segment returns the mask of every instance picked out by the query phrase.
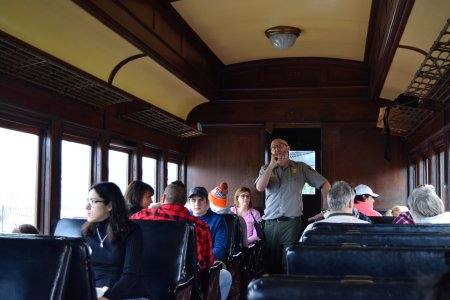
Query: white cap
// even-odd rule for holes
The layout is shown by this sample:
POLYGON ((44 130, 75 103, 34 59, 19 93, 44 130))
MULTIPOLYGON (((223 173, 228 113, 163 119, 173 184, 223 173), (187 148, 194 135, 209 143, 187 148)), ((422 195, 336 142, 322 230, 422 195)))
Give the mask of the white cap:
POLYGON ((373 192, 373 190, 368 186, 363 184, 359 184, 355 189, 355 193, 357 196, 361 195, 365 195, 367 194, 373 197, 378 197, 379 195, 373 192))

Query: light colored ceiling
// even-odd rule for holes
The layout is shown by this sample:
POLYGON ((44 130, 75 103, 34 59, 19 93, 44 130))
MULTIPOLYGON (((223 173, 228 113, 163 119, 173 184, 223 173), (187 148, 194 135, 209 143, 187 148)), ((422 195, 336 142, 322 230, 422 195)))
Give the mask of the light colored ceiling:
POLYGON ((221 1, 199 0, 181 0, 171 4, 225 65, 261 59, 285 57, 328 57, 363 61, 366 37, 368 30, 371 0, 263 0, 233 0, 221 1), (263 32, 267 29, 279 25, 293 26, 302 29, 301 36, 292 48, 282 51, 272 48, 263 32))
MULTIPOLYGON (((371 0, 232 0, 222 1, 200 0, 183 0, 172 2, 173 6, 225 65, 262 59, 282 57, 327 57, 363 61, 370 13, 371 0), (264 34, 264 29, 279 25, 289 25, 301 28, 302 34, 293 48, 283 51, 273 49, 264 34)), ((142 52, 71 1, 61 0, 0 0, 0 30, 12 35, 25 42, 105 81, 115 66, 124 59, 142 52)), ((193 108, 208 100, 150 58, 145 57, 125 65, 115 77, 113 85, 184 120, 193 108)), ((450 15, 450 0, 416 0, 400 44, 419 48, 427 52, 450 15)), ((398 48, 380 96, 392 100, 406 89, 424 58, 420 53, 398 48)))
MULTIPOLYGON (((412 46, 428 52, 449 18, 450 18, 450 0, 434 0, 430 1, 424 0, 416 0, 403 35, 400 41, 400 45, 408 46, 412 46)), ((425 57, 421 53, 406 49, 398 48, 381 93, 380 97, 392 100, 406 90, 425 57)))
MULTIPOLYGON (((113 68, 124 59, 142 52, 136 48, 81 8, 73 2, 65 0, 0 0, 0 29, 5 32, 88 73, 106 82, 113 68)), ((127 64, 118 72, 114 80, 113 85, 166 111, 185 120, 187 115, 192 108, 208 100, 162 67, 152 59, 145 57, 127 64)))

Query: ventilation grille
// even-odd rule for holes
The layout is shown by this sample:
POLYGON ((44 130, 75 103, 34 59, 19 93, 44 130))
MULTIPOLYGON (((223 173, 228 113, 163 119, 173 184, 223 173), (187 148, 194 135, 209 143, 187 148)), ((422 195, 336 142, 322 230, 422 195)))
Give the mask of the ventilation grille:
POLYGON ((56 94, 62 95, 88 104, 97 107, 103 107, 115 104, 127 102, 131 102, 132 100, 109 86, 72 70, 67 67, 45 58, 23 47, 23 48, 0 36, 0 72, 32 83, 51 90, 56 94))
POLYGON ((444 103, 450 100, 450 19, 448 19, 446 24, 431 48, 425 59, 416 73, 411 83, 405 93, 423 98, 430 99, 444 103))
MULTIPOLYGON (((82 72, 71 68, 53 58, 49 58, 21 42, 17 42, 0 34, 0 73, 26 81, 50 90, 54 93, 65 96, 74 100, 83 102, 92 106, 102 108, 112 105, 121 103, 132 102, 135 98, 126 94, 102 81, 82 72)), ((195 137, 203 134, 175 118, 161 112, 156 109, 151 108, 140 112, 123 116, 127 119, 166 134, 172 135, 183 138, 195 137)))
POLYGON ((130 119, 147 127, 155 128, 168 134, 183 138, 196 137, 196 136, 205 135, 201 132, 196 130, 182 122, 175 119, 168 120, 167 116, 155 109, 146 109, 148 110, 140 111, 124 115, 122 116, 126 119, 130 119))

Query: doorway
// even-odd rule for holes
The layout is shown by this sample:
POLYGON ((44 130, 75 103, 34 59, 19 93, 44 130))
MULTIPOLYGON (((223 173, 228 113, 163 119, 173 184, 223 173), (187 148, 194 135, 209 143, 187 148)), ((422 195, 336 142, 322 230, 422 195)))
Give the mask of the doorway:
MULTIPOLYGON (((272 138, 281 138, 287 141, 290 146, 290 159, 298 161, 303 161, 312 167, 320 173, 321 173, 321 128, 274 128, 272 134, 272 138)), ((319 190, 306 186, 303 191, 303 204, 302 227, 304 230, 308 223, 307 219, 319 213, 322 207, 321 192, 319 190)))

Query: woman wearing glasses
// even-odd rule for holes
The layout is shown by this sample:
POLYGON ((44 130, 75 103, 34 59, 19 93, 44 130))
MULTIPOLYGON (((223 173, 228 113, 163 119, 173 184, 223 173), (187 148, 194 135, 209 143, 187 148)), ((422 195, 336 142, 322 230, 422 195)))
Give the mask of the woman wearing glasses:
POLYGON ((247 229, 247 240, 248 244, 253 243, 259 239, 255 227, 255 222, 261 222, 261 217, 260 213, 256 209, 252 208, 251 196, 251 192, 249 188, 245 187, 239 187, 236 191, 234 197, 234 207, 231 207, 230 210, 240 216, 245 220, 247 229))
POLYGON ((89 245, 98 298, 102 300, 109 299, 146 299, 146 294, 140 273, 140 262, 143 245, 142 235, 139 227, 128 219, 128 213, 125 206, 125 201, 119 187, 111 182, 103 182, 93 185, 89 191, 86 208, 87 214, 87 220, 82 229, 83 235, 89 245))
POLYGON ((436 193, 434 187, 431 185, 421 185, 413 190, 408 198, 407 203, 410 212, 403 212, 397 217, 393 221, 394 224, 418 224, 422 223, 437 224, 450 224, 450 212, 445 212, 443 202, 436 193))

